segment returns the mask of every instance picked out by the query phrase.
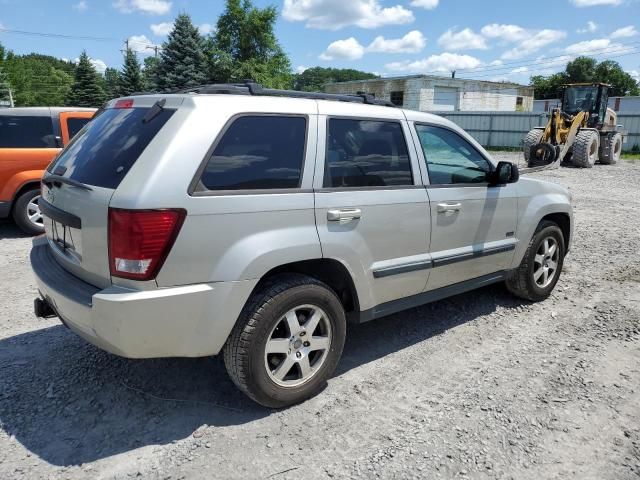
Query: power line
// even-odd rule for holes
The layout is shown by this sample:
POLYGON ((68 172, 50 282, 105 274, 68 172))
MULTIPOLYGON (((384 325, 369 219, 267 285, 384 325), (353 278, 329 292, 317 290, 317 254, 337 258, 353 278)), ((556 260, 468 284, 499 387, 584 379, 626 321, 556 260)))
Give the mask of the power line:
POLYGON ((119 42, 120 40, 115 38, 109 37, 82 36, 51 33, 37 32, 0 28, 0 33, 7 33, 23 35, 28 36, 34 36, 52 38, 56 38, 74 40, 82 40, 105 41, 115 41, 119 42))

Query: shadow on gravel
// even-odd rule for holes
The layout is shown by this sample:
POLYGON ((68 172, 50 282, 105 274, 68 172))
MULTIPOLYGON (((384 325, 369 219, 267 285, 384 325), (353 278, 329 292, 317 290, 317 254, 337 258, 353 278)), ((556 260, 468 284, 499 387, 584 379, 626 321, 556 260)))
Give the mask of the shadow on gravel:
MULTIPOLYGON (((0 427, 35 454, 53 465, 78 465, 149 445, 162 445, 187 437, 204 424, 213 426, 240 425, 269 415, 273 411, 259 407, 237 390, 228 377, 221 358, 185 359, 130 360, 117 357, 90 346, 61 325, 42 329, 0 340, 0 427)), ((516 307, 521 304, 500 287, 493 286, 350 328, 338 374, 398 351, 495 310, 497 306, 516 307)))
POLYGON ((505 287, 500 284, 496 284, 389 316, 359 325, 350 325, 342 358, 337 369, 336 376, 351 369, 376 360, 420 342, 439 335, 457 326, 474 320, 480 316, 494 312, 498 306, 508 309, 520 306, 525 302, 508 293, 505 287))
POLYGON ((13 223, 7 220, 0 220, 0 240, 5 239, 26 238, 31 236, 23 232, 13 223))

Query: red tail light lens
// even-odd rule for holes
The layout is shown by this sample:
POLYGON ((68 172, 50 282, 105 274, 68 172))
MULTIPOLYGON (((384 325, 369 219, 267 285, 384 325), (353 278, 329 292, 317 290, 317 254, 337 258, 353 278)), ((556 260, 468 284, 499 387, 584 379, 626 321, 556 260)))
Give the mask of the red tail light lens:
POLYGON ((110 271, 112 276, 137 280, 149 280, 155 278, 170 251, 184 221, 187 212, 181 209, 159 210, 134 210, 114 209, 110 208, 108 234, 110 271))
POLYGON ((133 107, 134 101, 133 99, 125 99, 121 100, 117 100, 113 108, 118 109, 129 109, 133 107))

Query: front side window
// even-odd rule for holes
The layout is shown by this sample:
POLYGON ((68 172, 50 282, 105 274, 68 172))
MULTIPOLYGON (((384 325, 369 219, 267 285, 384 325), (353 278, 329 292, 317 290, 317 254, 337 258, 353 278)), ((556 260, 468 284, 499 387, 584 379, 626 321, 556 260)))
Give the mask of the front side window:
POLYGON ((397 122, 347 119, 330 119, 328 125, 324 186, 328 188, 345 187, 400 186, 413 185, 413 179, 407 147, 401 124, 397 122))
POLYGON ((201 178, 201 187, 210 190, 285 189, 300 187, 304 160, 307 123, 305 117, 269 116, 243 116, 233 121, 218 143, 206 166, 201 178))
POLYGON ((92 119, 88 118, 78 118, 72 117, 67 119, 67 124, 69 139, 71 139, 92 119))
POLYGON ((55 148, 56 144, 51 117, 49 116, 20 116, 0 115, 0 148, 55 148))
POLYGON ((487 177, 492 168, 490 163, 467 141, 456 133, 445 128, 423 125, 416 125, 415 127, 425 156, 430 182, 433 185, 465 184, 472 183, 483 183, 487 181, 487 177))

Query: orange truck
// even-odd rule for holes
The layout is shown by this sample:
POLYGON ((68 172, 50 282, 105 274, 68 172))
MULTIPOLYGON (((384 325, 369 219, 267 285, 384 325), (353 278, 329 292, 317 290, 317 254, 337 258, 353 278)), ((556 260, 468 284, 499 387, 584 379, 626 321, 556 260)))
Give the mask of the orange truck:
POLYGON ((57 155, 94 115, 95 109, 64 107, 25 107, 0 109, 0 218, 13 217, 17 225, 25 232, 31 234, 38 234, 44 231, 43 221, 38 204, 40 197, 40 181, 46 168, 57 155))

